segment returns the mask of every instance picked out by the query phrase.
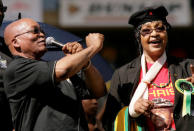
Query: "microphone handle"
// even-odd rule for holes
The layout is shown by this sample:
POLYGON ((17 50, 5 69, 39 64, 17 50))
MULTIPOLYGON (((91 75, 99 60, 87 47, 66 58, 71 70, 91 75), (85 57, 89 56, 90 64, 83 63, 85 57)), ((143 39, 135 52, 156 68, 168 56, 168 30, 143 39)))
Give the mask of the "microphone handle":
MULTIPOLYGON (((61 43, 55 40, 56 41, 52 41, 52 43, 55 43, 53 44, 59 47, 63 47, 65 45, 61 43)), ((81 39, 75 42, 79 42, 77 43, 82 42, 85 40, 81 39)))
POLYGON ((52 44, 53 42, 55 46, 61 47, 65 46, 63 44, 57 41, 52 41, 52 44))

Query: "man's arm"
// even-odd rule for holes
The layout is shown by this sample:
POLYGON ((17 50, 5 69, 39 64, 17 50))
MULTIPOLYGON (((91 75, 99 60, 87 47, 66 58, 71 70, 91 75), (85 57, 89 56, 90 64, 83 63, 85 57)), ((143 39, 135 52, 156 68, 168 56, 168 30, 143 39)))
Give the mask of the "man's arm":
MULTIPOLYGON (((83 49, 83 50, 76 53, 75 54, 67 55, 59 60, 57 62, 55 68, 55 78, 57 81, 61 81, 66 79, 72 76, 82 69, 83 66, 90 60, 91 56, 92 53, 90 53, 94 51, 93 47, 89 47, 85 49, 83 49)), ((68 46, 68 42, 63 48, 63 49, 67 47, 68 46)), ((76 45, 78 44, 76 43, 75 43, 76 45)))
POLYGON ((106 88, 105 83, 101 75, 97 69, 91 64, 86 70, 84 70, 85 77, 85 81, 88 88, 90 88, 95 95, 95 96, 99 98, 100 97, 104 96, 106 93, 106 88))
MULTIPOLYGON (((62 50, 63 50, 66 55, 66 56, 61 59, 58 61, 57 61, 55 69, 55 79, 58 81, 64 80, 70 77, 80 71, 97 52, 100 51, 103 45, 104 36, 102 34, 96 33, 91 33, 93 34, 89 34, 86 38, 86 42, 87 48, 83 49, 81 45, 80 44, 76 42, 68 43, 65 45, 64 46, 62 50)), ((84 71, 86 78, 86 83, 87 87, 89 87, 97 98, 98 97, 103 96, 105 93, 105 86, 104 81, 102 77, 95 67, 92 65, 91 65, 84 71)))
MULTIPOLYGON (((105 83, 101 75, 97 69, 91 64, 89 62, 89 66, 87 67, 83 70, 85 75, 85 80, 87 87, 91 89, 94 93, 96 97, 100 97, 105 95, 106 93, 105 83)), ((89 47, 94 44, 95 45, 99 45, 100 42, 101 44, 103 39, 104 40, 103 36, 99 36, 94 34, 89 34, 86 38, 86 43, 87 47, 89 47)))

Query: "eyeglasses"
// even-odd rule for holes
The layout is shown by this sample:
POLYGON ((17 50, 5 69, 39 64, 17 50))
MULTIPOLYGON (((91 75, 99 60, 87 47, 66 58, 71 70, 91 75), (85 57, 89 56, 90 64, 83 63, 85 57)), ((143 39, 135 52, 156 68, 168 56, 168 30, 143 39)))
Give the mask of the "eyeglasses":
POLYGON ((166 27, 164 26, 160 26, 154 29, 150 28, 148 28, 142 29, 140 32, 142 36, 150 35, 153 31, 154 30, 158 33, 165 32, 166 31, 166 27))
POLYGON ((0 7, 0 12, 6 12, 7 8, 7 6, 2 6, 4 7, 0 7))
POLYGON ((45 33, 41 28, 35 27, 34 29, 23 33, 19 34, 14 37, 15 38, 22 35, 27 33, 38 34, 42 33, 45 34, 45 33))

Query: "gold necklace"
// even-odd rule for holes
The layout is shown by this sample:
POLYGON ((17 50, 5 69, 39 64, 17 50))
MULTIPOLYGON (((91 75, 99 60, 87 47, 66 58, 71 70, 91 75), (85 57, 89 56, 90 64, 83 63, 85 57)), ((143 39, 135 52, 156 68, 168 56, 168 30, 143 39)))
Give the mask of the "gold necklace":
POLYGON ((168 70, 168 79, 169 79, 168 83, 164 84, 166 85, 160 86, 156 84, 152 82, 154 81, 152 81, 149 83, 152 84, 154 86, 155 86, 159 88, 163 88, 169 85, 170 83, 170 72, 168 70))

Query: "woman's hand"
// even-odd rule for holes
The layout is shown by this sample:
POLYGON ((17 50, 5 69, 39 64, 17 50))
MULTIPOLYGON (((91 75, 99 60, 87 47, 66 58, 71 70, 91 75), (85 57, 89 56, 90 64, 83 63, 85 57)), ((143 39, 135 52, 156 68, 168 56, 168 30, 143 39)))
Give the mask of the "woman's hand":
POLYGON ((190 67, 192 74, 192 76, 187 78, 185 79, 190 82, 194 85, 194 65, 191 64, 190 67))
POLYGON ((137 100, 134 106, 135 113, 136 112, 142 114, 148 117, 150 116, 151 110, 153 108, 154 104, 153 102, 146 99, 141 98, 137 100))

